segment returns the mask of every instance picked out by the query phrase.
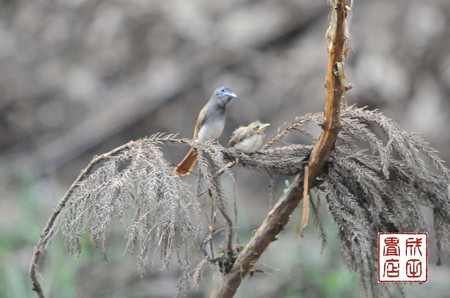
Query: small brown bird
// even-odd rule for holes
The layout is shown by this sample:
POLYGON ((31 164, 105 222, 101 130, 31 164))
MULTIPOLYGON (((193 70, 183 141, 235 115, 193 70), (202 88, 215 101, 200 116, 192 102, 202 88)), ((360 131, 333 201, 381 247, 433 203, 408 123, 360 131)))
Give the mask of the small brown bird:
POLYGON ((247 126, 237 128, 233 133, 229 142, 229 145, 233 147, 237 150, 246 153, 251 153, 255 152, 261 148, 263 144, 263 141, 265 136, 264 131, 271 124, 264 124, 258 121, 252 123, 247 126))
MULTIPOLYGON (((226 106, 230 101, 232 99, 238 96, 228 87, 223 86, 216 89, 206 105, 200 110, 194 131, 194 139, 204 142, 210 140, 218 139, 221 135, 224 128, 226 117, 226 106)), ((195 165, 197 158, 197 151, 192 147, 183 160, 178 164, 174 170, 174 173, 180 175, 188 175, 195 165)))

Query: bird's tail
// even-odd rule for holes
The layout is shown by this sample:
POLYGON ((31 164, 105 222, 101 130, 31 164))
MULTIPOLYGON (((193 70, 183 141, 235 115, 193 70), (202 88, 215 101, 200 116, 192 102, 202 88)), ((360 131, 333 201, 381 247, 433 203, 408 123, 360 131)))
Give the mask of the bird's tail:
POLYGON ((188 175, 189 175, 194 167, 197 160, 197 153, 195 149, 191 148, 190 150, 183 160, 175 167, 174 172, 175 174, 183 176, 188 175))

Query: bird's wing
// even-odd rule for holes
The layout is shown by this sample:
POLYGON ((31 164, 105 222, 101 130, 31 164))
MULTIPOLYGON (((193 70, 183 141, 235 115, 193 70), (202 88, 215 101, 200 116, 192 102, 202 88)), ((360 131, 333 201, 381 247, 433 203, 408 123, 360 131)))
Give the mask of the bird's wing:
POLYGON ((230 146, 234 146, 236 144, 240 142, 251 135, 252 131, 252 130, 247 127, 239 127, 233 132, 230 140, 229 143, 230 146))
POLYGON ((194 132, 194 136, 192 137, 196 140, 198 138, 198 134, 200 129, 203 125, 205 123, 206 115, 208 104, 204 106, 199 113, 197 121, 195 127, 194 132))

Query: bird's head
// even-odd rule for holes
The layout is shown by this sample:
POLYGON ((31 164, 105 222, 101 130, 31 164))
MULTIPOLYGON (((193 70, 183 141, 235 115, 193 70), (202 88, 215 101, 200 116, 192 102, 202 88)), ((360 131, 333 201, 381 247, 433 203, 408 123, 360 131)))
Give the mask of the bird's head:
POLYGON ((263 133, 268 126, 270 126, 270 124, 269 123, 265 123, 265 124, 258 121, 256 121, 252 123, 251 122, 250 126, 252 129, 259 133, 263 133))
POLYGON ((237 96, 231 89, 231 88, 224 86, 217 88, 214 92, 213 96, 218 100, 218 103, 224 106, 225 105, 232 99, 237 98, 237 96))

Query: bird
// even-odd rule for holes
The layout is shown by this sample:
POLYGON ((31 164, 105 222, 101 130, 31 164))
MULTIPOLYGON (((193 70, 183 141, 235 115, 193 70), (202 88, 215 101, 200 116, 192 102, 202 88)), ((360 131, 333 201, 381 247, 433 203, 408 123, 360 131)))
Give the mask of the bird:
MULTIPOLYGON (((221 135, 225 126, 226 114, 226 106, 232 99, 237 98, 237 95, 232 91, 230 87, 222 86, 215 89, 207 104, 200 110, 195 127, 193 139, 203 142, 210 140, 217 140, 221 135)), ((197 151, 192 147, 185 157, 174 169, 174 173, 182 176, 190 174, 197 160, 197 151)))
POLYGON ((251 123, 247 126, 243 126, 238 128, 233 132, 230 140, 229 145, 239 151, 246 153, 251 153, 255 152, 261 148, 263 144, 263 141, 265 136, 264 132, 267 127, 271 125, 267 123, 265 124, 257 121, 251 123))

